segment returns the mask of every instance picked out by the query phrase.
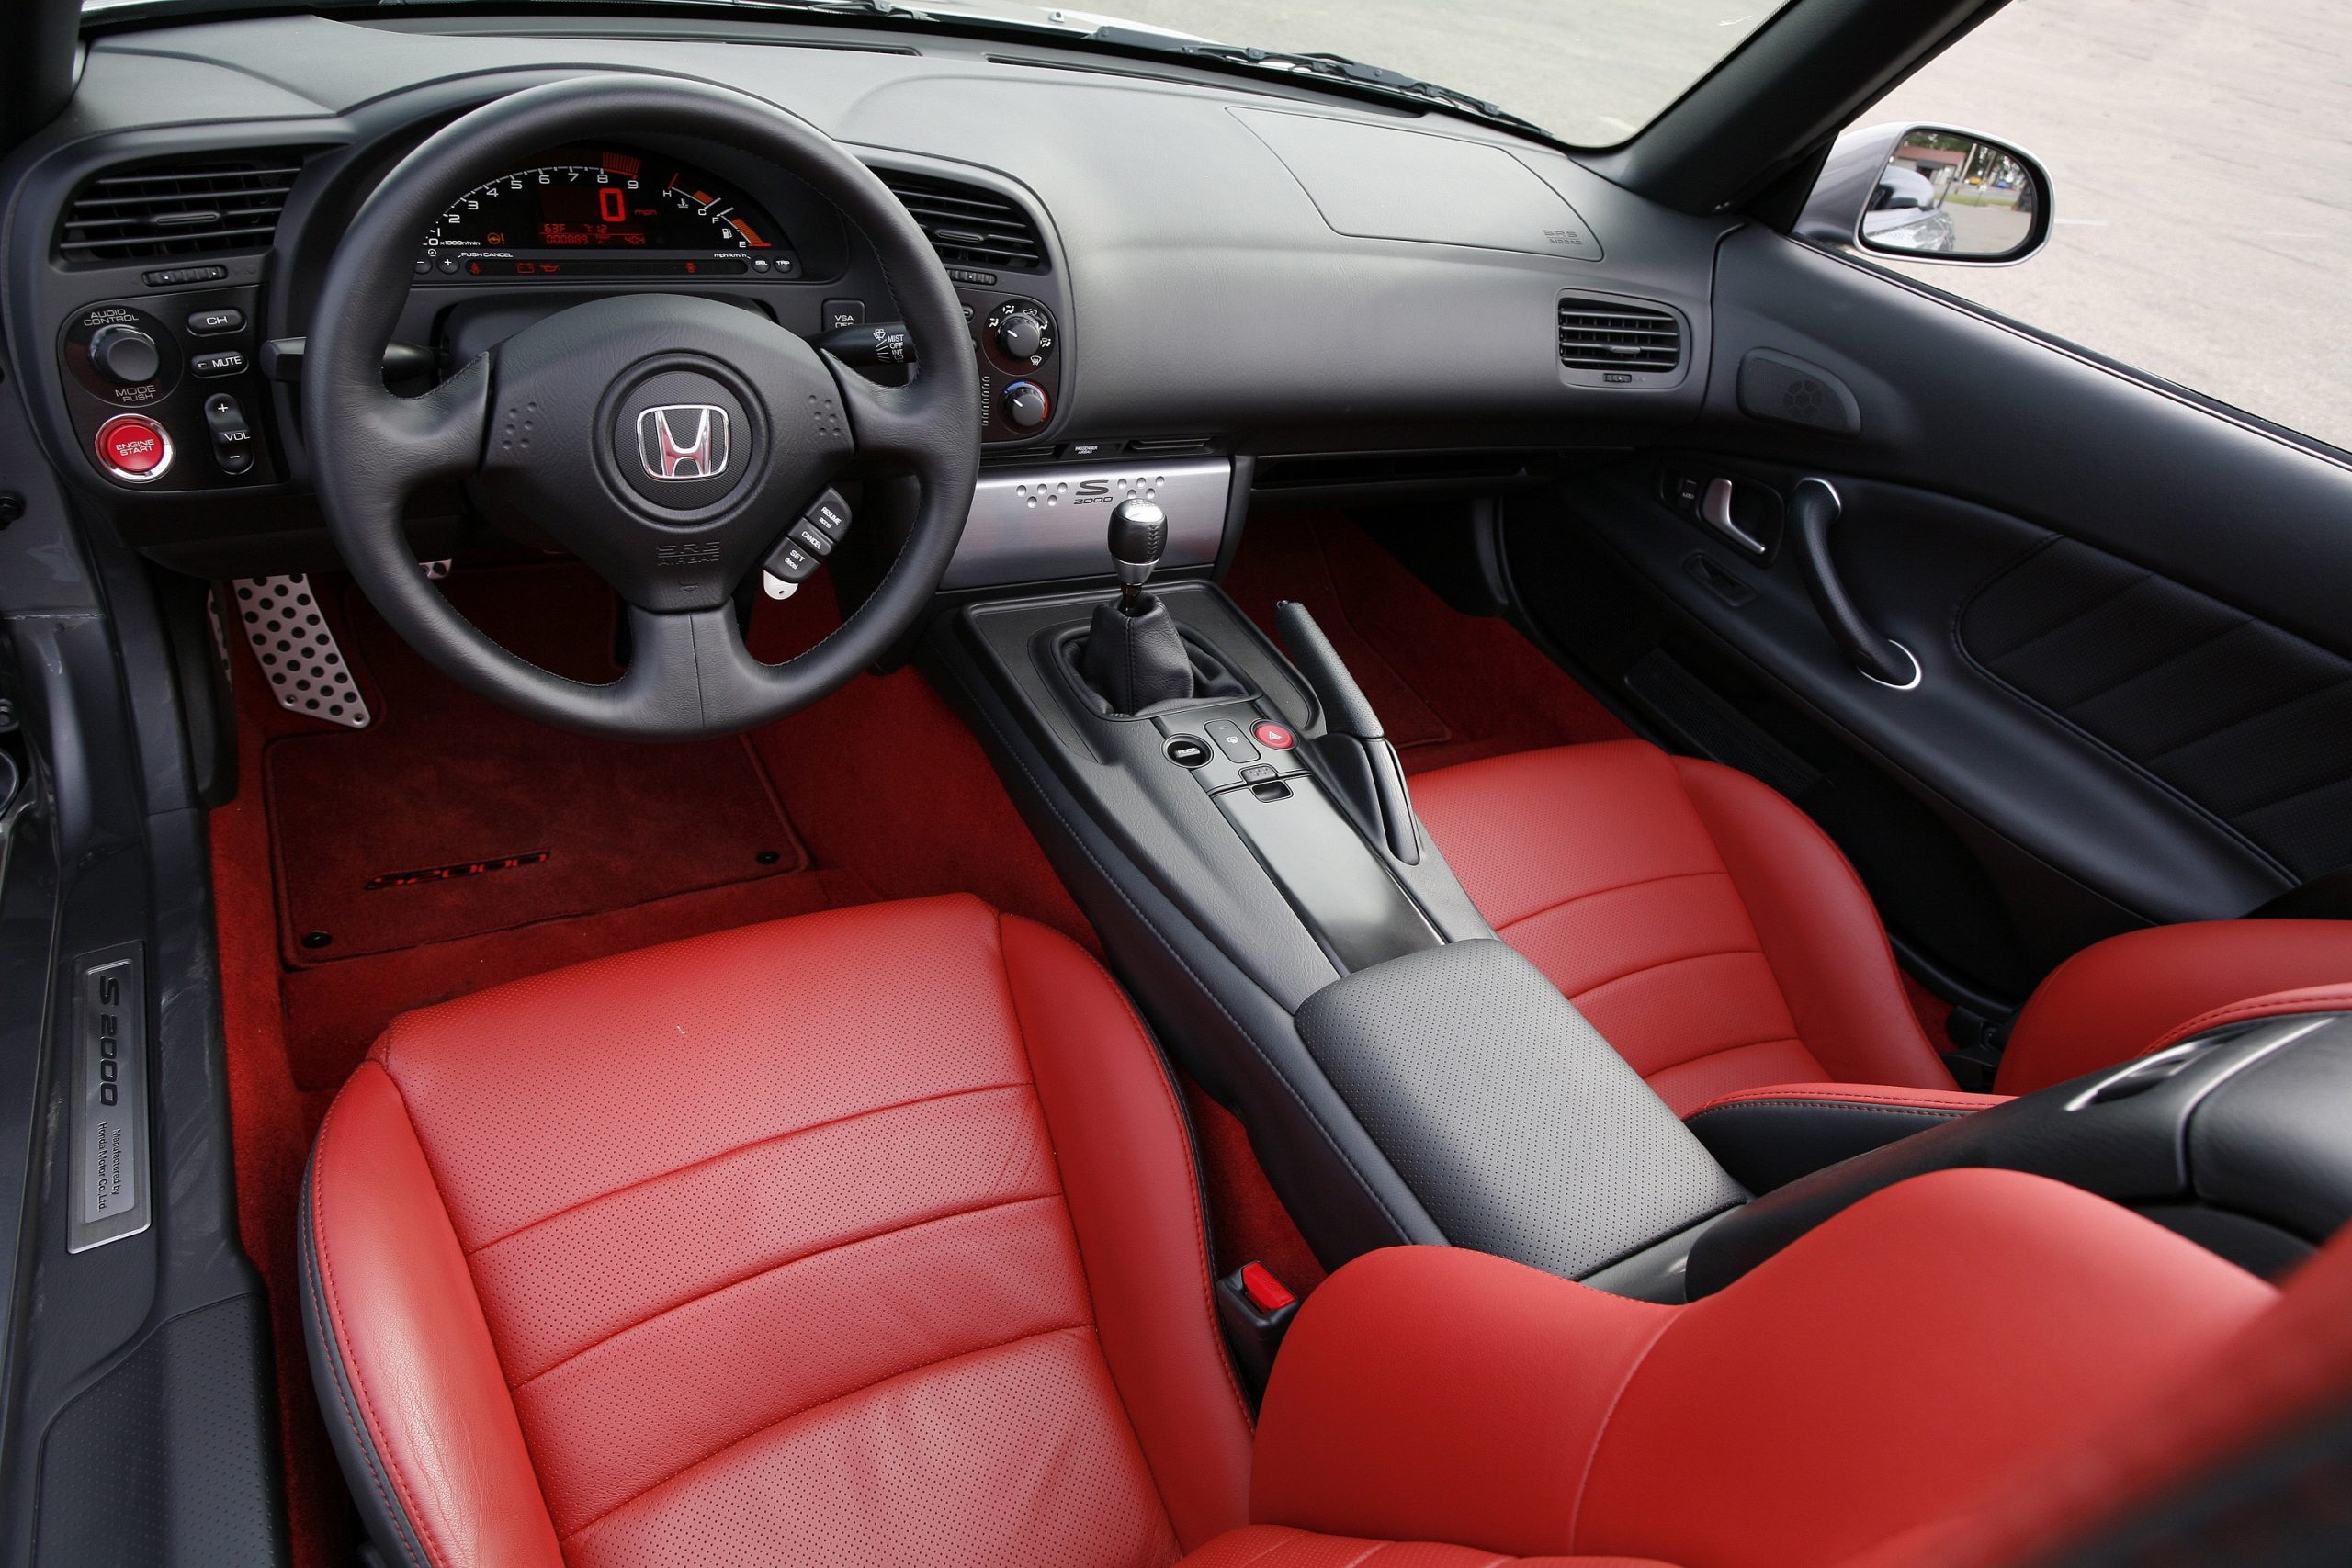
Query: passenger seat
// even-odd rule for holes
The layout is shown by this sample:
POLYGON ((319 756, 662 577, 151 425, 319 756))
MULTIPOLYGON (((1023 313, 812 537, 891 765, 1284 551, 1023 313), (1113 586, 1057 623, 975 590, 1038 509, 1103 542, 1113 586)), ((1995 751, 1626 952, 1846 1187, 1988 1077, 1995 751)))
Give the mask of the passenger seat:
MULTIPOLYGON (((1688 1117, 1723 1097, 1783 1085, 1870 1084, 1926 1095, 1931 1112, 1963 1111, 1953 1079, 1906 1000, 1887 936, 1862 883, 1832 840, 1795 805, 1747 773, 1631 740, 1555 748, 1478 761, 1419 775, 1411 786, 1420 819, 1487 920, 1565 992, 1679 1114, 1688 1117)), ((2124 1059, 2188 1018, 2263 993, 2352 980, 2352 921, 2265 919, 2154 927, 2099 942, 2052 972, 2021 1011, 1995 1085, 2003 1095, 2025 1093, 2124 1059)))

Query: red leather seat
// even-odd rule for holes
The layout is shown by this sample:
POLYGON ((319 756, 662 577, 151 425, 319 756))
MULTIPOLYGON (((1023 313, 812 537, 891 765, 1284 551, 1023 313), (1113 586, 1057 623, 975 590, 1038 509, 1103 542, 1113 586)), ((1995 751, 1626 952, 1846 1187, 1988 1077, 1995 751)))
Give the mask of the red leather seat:
MULTIPOLYGON (((501 987, 397 1020, 322 1125, 303 1201, 304 1310, 322 1404, 370 1532, 394 1560, 427 1568, 732 1562, 1028 1564, 1216 1568, 1456 1568, 1577 1552, 1576 1562, 1792 1568, 1901 1546, 2044 1456, 2088 1442, 2267 1309, 2276 1291, 2140 1217, 2036 1177, 1948 1171, 1873 1194, 1705 1302, 1670 1308, 1614 1297, 1498 1259, 1442 1248, 1400 1248, 1358 1260, 1311 1298, 1279 1360, 1257 1450, 1214 1325, 1198 1190, 1181 1109, 1149 1040, 1112 983, 1067 939, 959 897, 838 911, 652 949, 501 987)), ((2306 1269, 2343 1297, 2342 1258, 2306 1269)))
MULTIPOLYGON (((1888 940, 1867 892, 1836 844, 1794 805, 1753 777, 1712 762, 1671 756, 1644 741, 1614 741, 1521 753, 1423 773, 1412 783, 1417 811, 1468 893, 1496 930, 1540 967, 1680 1114, 1724 1095, 1771 1085, 1831 1081, 1950 1092, 1955 1084, 1906 1001, 1888 940)), ((2093 946, 2052 975, 2021 1013, 2005 1054, 1996 1089, 2021 1094, 2125 1058, 2187 1018, 2253 995, 2352 979, 2352 920, 2218 921, 2136 931, 2093 946)))
POLYGON ((1215 1325, 1192 1149, 1165 1068, 1123 997, 1089 956, 1058 934, 959 897, 830 912, 625 955, 501 987, 398 1019, 339 1095, 321 1130, 305 1195, 304 1228, 314 1368, 355 1494, 393 1560, 429 1564, 1000 1563, 1164 1564, 1243 1520, 1250 1427, 1215 1325))

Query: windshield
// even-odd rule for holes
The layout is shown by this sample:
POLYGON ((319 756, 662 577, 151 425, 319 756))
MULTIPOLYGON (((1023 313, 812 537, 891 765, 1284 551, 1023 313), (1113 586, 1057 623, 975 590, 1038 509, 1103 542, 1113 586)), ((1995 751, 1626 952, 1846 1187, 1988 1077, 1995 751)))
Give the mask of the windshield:
POLYGON ((1485 99, 1574 146, 1606 147, 1630 139, 1782 9, 1789 0, 1477 0, 1474 4, 1394 0, 1120 0, 1106 8, 1125 19, 1235 44, 1299 52, 1326 51, 1363 61, 1485 99))
MULTIPOLYGON (((1605 148, 1630 139, 1772 18, 1791 0, 1478 0, 1439 5, 1426 0, 1116 0, 1101 9, 1083 10, 978 0, 905 0, 894 6, 865 0, 799 0, 796 8, 850 17, 867 9, 918 13, 952 27, 956 17, 991 18, 1067 34, 1073 42, 1098 28, 1140 28, 1230 45, 1291 53, 1340 55, 1484 101, 1570 145, 1605 148)), ((250 8, 254 0, 83 0, 85 13, 138 10, 182 15, 250 8)), ((560 9, 563 0, 532 0, 560 9)), ((753 9, 761 0, 731 0, 753 9)))

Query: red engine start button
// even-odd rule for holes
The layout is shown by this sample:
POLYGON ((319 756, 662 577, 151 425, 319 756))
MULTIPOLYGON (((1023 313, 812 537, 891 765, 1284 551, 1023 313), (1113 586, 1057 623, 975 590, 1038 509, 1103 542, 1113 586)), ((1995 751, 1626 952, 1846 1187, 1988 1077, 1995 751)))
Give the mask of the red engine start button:
POLYGON ((127 414, 110 418, 100 427, 96 439, 96 451, 102 465, 115 477, 130 482, 146 483, 161 476, 171 462, 172 447, 163 426, 144 415, 127 414))
POLYGON ((1261 745, 1276 750, 1291 750, 1295 743, 1293 733, 1284 726, 1270 721, 1261 721, 1254 726, 1253 734, 1261 745))

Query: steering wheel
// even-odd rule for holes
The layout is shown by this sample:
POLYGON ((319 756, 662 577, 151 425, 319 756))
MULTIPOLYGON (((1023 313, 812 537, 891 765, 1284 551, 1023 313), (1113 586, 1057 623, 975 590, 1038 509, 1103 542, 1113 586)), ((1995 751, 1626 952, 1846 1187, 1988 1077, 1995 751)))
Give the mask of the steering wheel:
POLYGON ((416 147, 369 197, 334 255, 318 299, 301 386, 318 500, 349 570, 393 628, 446 674, 490 699, 553 726, 624 739, 681 739, 738 732, 793 713, 845 683, 914 626, 944 572, 970 505, 979 457, 979 384, 958 301, 925 234, 865 165, 806 121, 750 96, 692 82, 605 73, 525 89, 463 116, 416 147), (382 357, 410 288, 418 240, 449 199, 552 144, 630 132, 696 136, 766 159, 805 180, 874 243, 917 353, 909 384, 884 389, 758 312, 708 299, 656 293, 605 298, 557 311, 494 346, 424 396, 400 398, 383 385, 382 357), (597 570, 626 604, 631 651, 626 673, 607 685, 584 684, 547 671, 492 642, 428 582, 402 533, 402 504, 421 485, 474 479, 597 570), (743 644, 731 598, 838 473, 855 462, 910 471, 921 490, 914 520, 893 564, 871 595, 823 642, 778 666, 758 662, 743 644))

